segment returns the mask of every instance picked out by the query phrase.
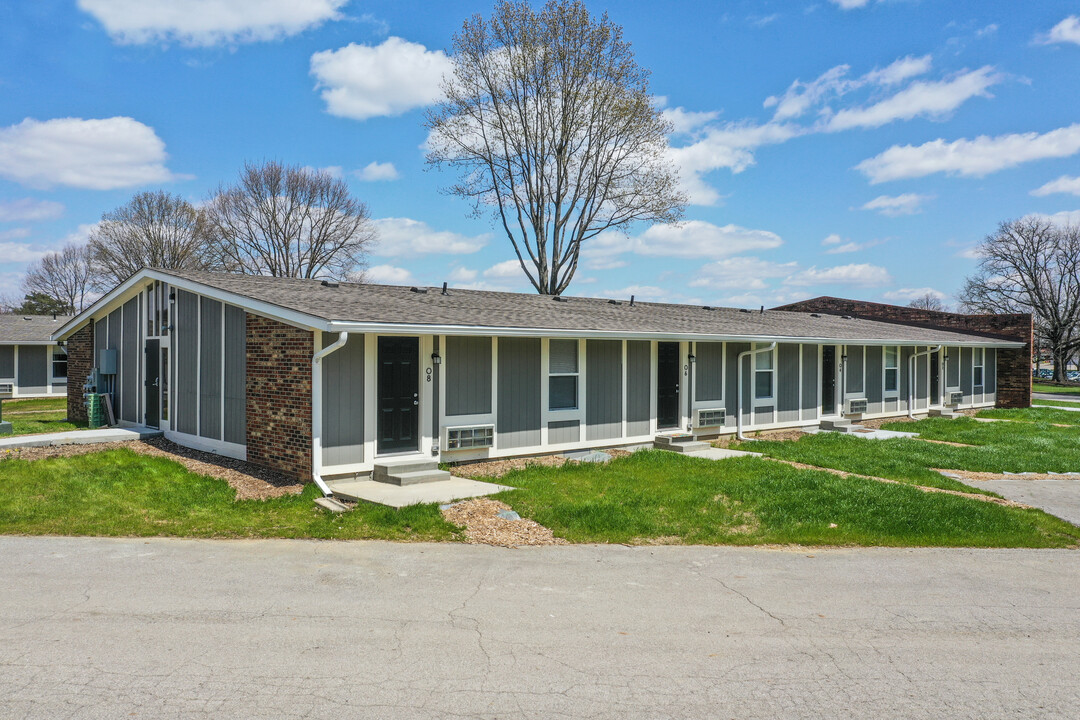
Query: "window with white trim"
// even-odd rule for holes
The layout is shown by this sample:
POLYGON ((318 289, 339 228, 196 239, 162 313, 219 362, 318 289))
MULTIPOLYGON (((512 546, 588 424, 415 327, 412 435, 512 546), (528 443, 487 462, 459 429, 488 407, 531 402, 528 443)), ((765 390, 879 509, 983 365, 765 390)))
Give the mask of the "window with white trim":
POLYGON ((884 350, 884 391, 887 393, 897 393, 899 389, 899 362, 900 352, 898 346, 887 346, 884 350))
POLYGON ((984 384, 984 369, 985 353, 984 348, 973 348, 973 386, 980 389, 984 384))
POLYGON ((754 355, 755 361, 754 384, 754 396, 756 400, 772 399, 774 394, 774 356, 775 350, 765 352, 761 352, 754 355))
POLYGON ((578 350, 578 340, 551 339, 549 344, 549 411, 578 409, 579 375, 578 350))
POLYGON ((53 348, 52 357, 52 378, 55 380, 66 379, 68 374, 68 358, 66 350, 62 347, 57 346, 53 348))

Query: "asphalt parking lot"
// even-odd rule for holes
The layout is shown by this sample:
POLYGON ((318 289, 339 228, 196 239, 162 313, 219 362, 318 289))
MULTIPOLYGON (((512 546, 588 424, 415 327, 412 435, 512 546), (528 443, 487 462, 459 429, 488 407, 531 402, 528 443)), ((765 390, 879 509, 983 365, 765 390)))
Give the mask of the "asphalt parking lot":
POLYGON ((211 541, 0 537, 0 718, 243 718, 270 717, 344 718, 545 718, 559 716, 610 718, 1073 718, 1080 703, 1080 555, 1077 551, 848 549, 566 546, 508 550, 480 546, 292 541, 211 541))

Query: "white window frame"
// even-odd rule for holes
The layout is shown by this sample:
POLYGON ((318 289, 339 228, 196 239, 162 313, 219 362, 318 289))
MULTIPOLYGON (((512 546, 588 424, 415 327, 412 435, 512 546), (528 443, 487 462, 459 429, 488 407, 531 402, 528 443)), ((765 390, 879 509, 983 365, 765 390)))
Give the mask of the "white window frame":
POLYGON ((62 355, 65 363, 67 362, 68 354, 65 348, 53 345, 50 357, 50 376, 51 380, 50 387, 51 392, 51 384, 67 384, 67 375, 61 376, 56 375, 55 370, 58 355, 62 355))
MULTIPOLYGON (((767 352, 753 354, 753 373, 751 389, 754 407, 775 405, 777 398, 777 389, 776 385, 777 377, 776 369, 777 365, 777 354, 778 346, 767 352), (770 395, 766 397, 758 397, 757 390, 757 377, 759 372, 768 372, 770 376, 770 395), (759 358, 769 357, 769 369, 758 368, 759 358)), ((760 348, 767 347, 769 343, 754 343, 752 347, 755 351, 760 348)))
POLYGON ((882 389, 884 398, 899 398, 900 379, 901 351, 899 346, 889 345, 883 346, 882 353, 882 389), (896 374, 896 385, 894 389, 889 390, 887 379, 889 370, 894 370, 896 374), (889 350, 895 352, 895 366, 890 367, 889 362, 889 350))
POLYGON ((577 415, 583 410, 582 393, 582 360, 584 353, 583 341, 577 340, 555 339, 547 339, 547 356, 549 360, 547 371, 547 401, 545 407, 547 412, 559 415, 556 421, 563 419, 571 419, 561 417, 562 414, 569 413, 577 415), (550 346, 552 342, 576 343, 575 372, 571 373, 552 372, 550 366, 550 346), (558 377, 575 377, 575 404, 571 407, 565 407, 555 408, 551 407, 550 388, 551 379, 558 377))

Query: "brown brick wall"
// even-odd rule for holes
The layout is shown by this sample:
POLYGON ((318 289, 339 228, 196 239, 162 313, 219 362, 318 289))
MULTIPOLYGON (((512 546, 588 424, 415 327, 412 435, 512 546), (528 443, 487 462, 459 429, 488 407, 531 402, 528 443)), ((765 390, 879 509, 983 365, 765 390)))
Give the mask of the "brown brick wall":
POLYGON ((67 416, 70 421, 79 421, 86 422, 88 418, 83 396, 83 386, 94 365, 93 353, 94 341, 94 323, 91 319, 79 330, 68 338, 66 345, 68 362, 67 405, 67 416))
POLYGON ((940 312, 862 301, 830 297, 820 297, 773 308, 780 311, 816 312, 884 321, 912 326, 963 331, 1026 343, 1025 349, 997 349, 997 407, 1028 407, 1031 403, 1031 367, 1033 328, 1031 314, 970 315, 940 312))
POLYGON ((314 352, 313 333, 249 313, 246 317, 246 419, 247 461, 284 473, 299 480, 310 481, 312 476, 312 382, 311 359, 314 352))

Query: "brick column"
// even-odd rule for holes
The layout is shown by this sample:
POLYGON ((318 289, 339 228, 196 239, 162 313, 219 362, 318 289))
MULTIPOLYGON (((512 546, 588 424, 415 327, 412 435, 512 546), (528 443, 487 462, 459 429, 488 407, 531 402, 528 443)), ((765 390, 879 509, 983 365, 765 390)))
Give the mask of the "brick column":
POLYGON ((94 365, 94 321, 90 320, 80 329, 66 340, 68 374, 67 391, 67 419, 73 422, 86 422, 88 418, 83 396, 83 386, 94 365))
POLYGON ((249 313, 246 317, 246 440, 248 461, 304 481, 310 481, 312 476, 312 382, 311 359, 314 353, 314 338, 312 332, 249 313))
POLYGON ((772 308, 777 311, 814 312, 841 315, 911 326, 973 333, 999 339, 1026 343, 1022 349, 997 349, 996 406, 1006 408, 1029 407, 1031 403, 1031 364, 1033 340, 1033 323, 1031 314, 1004 314, 970 315, 943 312, 831 297, 821 297, 772 308))

